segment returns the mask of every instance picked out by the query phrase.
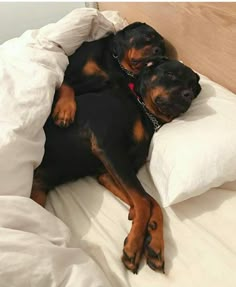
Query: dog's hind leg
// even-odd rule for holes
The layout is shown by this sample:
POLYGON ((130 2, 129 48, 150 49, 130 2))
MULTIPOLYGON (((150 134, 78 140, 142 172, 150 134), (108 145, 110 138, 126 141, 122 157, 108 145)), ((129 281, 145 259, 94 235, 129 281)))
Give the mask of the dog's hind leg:
MULTIPOLYGON (((96 136, 92 133, 91 140, 91 147, 92 151, 101 161, 109 174, 114 181, 115 182, 124 189, 130 199, 132 200, 135 212, 135 215, 133 220, 131 229, 124 244, 123 255, 122 260, 127 269, 131 270, 133 273, 137 273, 142 254, 143 254, 144 242, 148 226, 148 223, 151 216, 151 210, 152 202, 149 196, 143 188, 137 177, 127 154, 123 154, 125 153, 124 149, 119 146, 110 145, 104 145, 104 143, 98 143, 96 136)), ((159 254, 164 246, 160 245, 161 250, 158 251, 159 254)))
POLYGON ((126 204, 130 206, 129 214, 128 218, 129 220, 133 220, 134 218, 135 212, 133 203, 131 199, 124 189, 117 183, 116 183, 110 175, 111 174, 106 173, 99 176, 98 177, 98 182, 111 192, 122 201, 126 203, 126 204))
POLYGON ((49 191, 49 190, 46 184, 43 179, 42 172, 39 170, 41 169, 36 169, 34 173, 32 188, 30 198, 40 205, 44 207, 46 203, 47 192, 49 191))
MULTIPOLYGON (((161 247, 164 246, 163 235, 162 237, 163 231, 163 217, 161 209, 157 202, 150 196, 150 200, 152 203, 151 216, 149 220, 145 241, 144 247, 146 259, 148 265, 151 269, 156 270, 160 270, 164 272, 164 253, 161 247)), ((101 184, 110 191, 116 196, 128 205, 130 206, 129 216, 129 220, 133 220, 135 215, 135 211, 133 203, 127 192, 119 185, 116 183, 108 173, 99 176, 98 179, 99 183, 101 184)))

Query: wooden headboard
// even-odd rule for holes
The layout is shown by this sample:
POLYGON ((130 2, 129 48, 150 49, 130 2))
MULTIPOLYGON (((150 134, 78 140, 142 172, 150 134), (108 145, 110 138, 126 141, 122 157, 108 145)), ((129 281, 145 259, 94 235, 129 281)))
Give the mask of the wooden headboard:
POLYGON ((155 28, 167 41, 168 55, 183 61, 187 65, 216 82, 236 93, 236 2, 221 3, 219 2, 212 3, 190 2, 181 3, 175 2, 167 2, 163 3, 153 2, 99 2, 99 10, 115 10, 119 11, 121 16, 127 19, 129 23, 136 21, 145 22, 155 28))

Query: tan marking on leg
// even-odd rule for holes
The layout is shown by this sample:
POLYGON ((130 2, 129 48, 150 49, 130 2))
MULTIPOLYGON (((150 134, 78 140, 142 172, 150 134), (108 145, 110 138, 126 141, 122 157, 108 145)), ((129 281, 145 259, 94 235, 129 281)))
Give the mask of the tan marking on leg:
POLYGON ((126 191, 119 185, 114 181, 110 175, 111 174, 106 173, 99 176, 98 177, 98 182, 111 192, 122 201, 128 205, 130 206, 129 214, 128 219, 133 221, 135 214, 133 203, 126 191))
POLYGON ((103 174, 98 177, 98 180, 100 184, 101 184, 110 191, 116 196, 128 205, 132 205, 131 201, 128 195, 124 189, 117 185, 119 184, 115 183, 111 176, 107 173, 108 174, 103 174))

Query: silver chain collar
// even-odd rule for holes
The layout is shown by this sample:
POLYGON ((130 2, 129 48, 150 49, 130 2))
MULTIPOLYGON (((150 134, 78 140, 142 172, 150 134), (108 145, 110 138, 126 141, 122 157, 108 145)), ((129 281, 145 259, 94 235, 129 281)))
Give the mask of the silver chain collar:
POLYGON ((118 56, 113 54, 113 58, 116 59, 121 69, 129 76, 133 78, 135 78, 135 74, 132 72, 128 70, 121 64, 119 59, 118 56))
POLYGON ((154 128, 154 132, 157 132, 161 127, 162 126, 154 115, 151 113, 149 111, 145 105, 145 103, 140 100, 138 96, 137 99, 137 100, 143 108, 146 114, 152 123, 154 128))
MULTIPOLYGON (((136 96, 138 102, 140 103, 144 110, 147 116, 150 120, 152 123, 154 128, 154 132, 157 132, 160 128, 162 126, 158 121, 156 117, 151 113, 149 111, 146 107, 144 103, 136 96)), ((113 58, 116 59, 121 69, 129 76, 133 78, 135 78, 135 74, 123 67, 123 65, 121 64, 119 59, 118 56, 113 54, 113 58)))

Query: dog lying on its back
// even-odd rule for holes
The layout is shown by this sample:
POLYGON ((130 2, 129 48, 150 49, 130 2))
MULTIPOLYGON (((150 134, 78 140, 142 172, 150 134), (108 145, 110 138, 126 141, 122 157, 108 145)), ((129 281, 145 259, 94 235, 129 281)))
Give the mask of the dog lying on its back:
MULTIPOLYGON (((32 198, 43 205, 45 201, 40 202, 39 194, 46 194, 49 190, 58 185, 85 176, 96 176, 100 183, 130 206, 129 219, 133 221, 132 227, 124 243, 122 262, 132 272, 137 273, 142 254, 144 254, 148 264, 153 270, 164 269, 164 251, 162 211, 157 203, 151 196, 147 194, 136 176, 137 171, 145 162, 153 133, 164 123, 176 117, 187 110, 200 91, 199 76, 190 69, 177 61, 172 61, 165 58, 153 57, 152 52, 140 62, 141 72, 136 78, 128 76, 124 70, 124 65, 110 54, 113 49, 108 50, 104 56, 108 57, 104 65, 101 57, 95 57, 88 48, 86 56, 78 64, 71 62, 76 68, 71 86, 65 85, 66 91, 59 92, 59 101, 55 100, 55 110, 60 99, 68 100, 69 103, 74 101, 79 110, 75 114, 74 123, 66 129, 61 129, 55 125, 53 116, 49 117, 45 125, 46 140, 44 157, 42 163, 35 172, 32 194, 32 198), (83 87, 86 91, 86 86, 92 88, 87 92, 83 92, 83 87), (134 86, 133 91, 129 88, 131 81, 134 86), (83 85, 75 79, 83 79, 83 85), (80 72, 76 78, 77 68, 80 72)), ((129 43, 135 40, 131 37, 129 43)), ((69 117, 68 122, 74 119, 69 117)), ((66 119, 62 117, 62 122, 66 119)))

